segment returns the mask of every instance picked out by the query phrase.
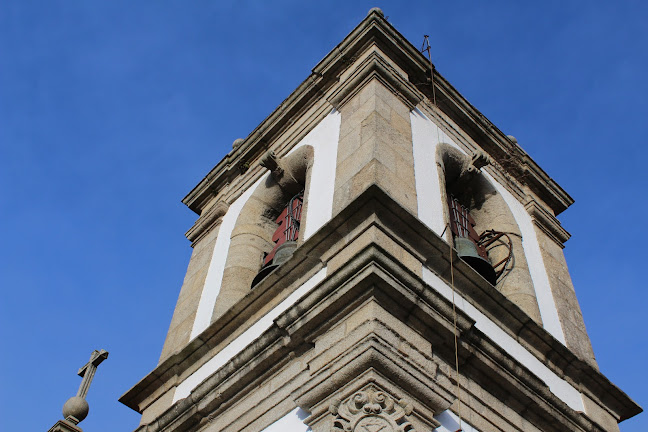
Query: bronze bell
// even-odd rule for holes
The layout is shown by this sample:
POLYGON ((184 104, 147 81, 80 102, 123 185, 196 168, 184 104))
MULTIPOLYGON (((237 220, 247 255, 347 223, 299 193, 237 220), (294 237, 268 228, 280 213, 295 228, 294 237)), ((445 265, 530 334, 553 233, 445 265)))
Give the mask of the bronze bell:
POLYGON ((275 254, 271 262, 267 265, 263 267, 255 277, 252 282, 251 287, 253 287, 256 285, 267 276, 275 269, 280 265, 289 260, 292 256, 297 247, 297 241, 287 241, 282 244, 276 249, 275 254))
POLYGON ((496 273, 489 261, 480 256, 477 249, 477 245, 469 238, 465 237, 455 237, 454 242, 458 256, 490 283, 495 286, 497 280, 496 273))
POLYGON ((287 261, 293 254, 297 247, 297 241, 286 241, 277 248, 274 256, 272 262, 273 265, 280 265, 287 261))

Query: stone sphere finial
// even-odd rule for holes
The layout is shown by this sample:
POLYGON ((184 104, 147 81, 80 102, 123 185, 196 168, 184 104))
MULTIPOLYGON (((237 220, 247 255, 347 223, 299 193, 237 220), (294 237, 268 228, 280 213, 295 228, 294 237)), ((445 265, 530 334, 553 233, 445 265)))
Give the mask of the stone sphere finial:
POLYGON ((239 147, 243 144, 244 140, 245 139, 239 138, 233 141, 232 148, 235 149, 239 147))
POLYGON ((368 15, 369 15, 373 12, 379 13, 378 14, 382 17, 384 17, 384 14, 382 10, 378 7, 374 7, 369 10, 368 15))
POLYGON ((512 135, 507 135, 508 139, 515 144, 518 144, 518 142, 516 138, 512 135))
POLYGON ((77 422, 81 422, 82 420, 86 418, 89 412, 89 406, 86 400, 82 397, 74 396, 67 400, 63 407, 62 411, 64 419, 68 419, 69 417, 73 417, 77 422))

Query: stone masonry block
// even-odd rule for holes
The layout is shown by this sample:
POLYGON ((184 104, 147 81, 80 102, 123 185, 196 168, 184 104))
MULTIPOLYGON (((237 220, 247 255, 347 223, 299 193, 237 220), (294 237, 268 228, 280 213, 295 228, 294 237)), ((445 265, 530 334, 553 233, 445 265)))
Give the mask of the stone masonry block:
POLYGON ((411 122, 409 114, 409 110, 406 114, 406 117, 403 117, 402 113, 397 110, 391 109, 389 118, 391 123, 395 130, 402 134, 403 136, 411 138, 412 133, 411 128, 411 122))
POLYGON ((366 143, 356 149, 352 156, 338 164, 336 175, 338 181, 339 180, 345 182, 354 177, 359 171, 373 160, 375 156, 374 153, 374 146, 370 143, 366 143))
POLYGON ((188 300, 193 301, 200 298, 209 267, 209 263, 205 263, 198 271, 194 272, 191 276, 185 277, 181 291, 176 305, 180 305, 188 300))
POLYGON ((190 337, 195 318, 196 308, 194 307, 183 320, 178 323, 167 333, 165 349, 169 346, 169 352, 162 352, 167 356, 172 354, 190 341, 190 337))
POLYGON ((215 245, 216 240, 220 227, 220 226, 216 227, 202 239, 196 243, 193 249, 187 271, 185 278, 189 277, 202 269, 205 265, 209 265, 215 245))
POLYGON ((404 207, 408 209, 412 214, 417 214, 416 193, 415 185, 411 184, 405 183, 404 178, 391 171, 378 161, 373 160, 355 175, 351 181, 351 186, 349 200, 354 199, 370 186, 374 184, 378 185, 404 207))
POLYGON ((334 203, 334 211, 338 211, 373 183, 379 185, 403 205, 415 213, 417 208, 413 164, 411 129, 409 118, 409 110, 398 97, 377 80, 373 80, 341 108, 342 117, 341 134, 338 150, 334 203))
POLYGON ((559 318, 562 326, 567 345, 576 355, 589 363, 594 367, 598 368, 594 355, 590 340, 588 336, 580 307, 567 268, 562 249, 541 230, 536 227, 535 231, 539 241, 541 251, 546 268, 553 296, 554 296, 559 318))
MULTIPOLYGON (((180 292, 172 320, 165 341, 160 358, 160 362, 189 342, 190 329, 188 333, 185 328, 190 325, 185 322, 189 317, 194 317, 198 306, 213 253, 218 232, 218 229, 214 229, 195 246, 189 263, 187 273, 180 292)), ((193 318, 191 318, 191 325, 193 325, 193 318)))
POLYGON ((175 309, 173 318, 175 326, 180 326, 187 318, 192 317, 191 320, 195 316, 197 309, 197 304, 196 300, 200 301, 198 296, 197 300, 196 298, 189 297, 184 301, 177 304, 175 309))
POLYGON ((240 267, 251 269, 257 272, 261 266, 262 255, 261 251, 270 251, 273 247, 266 239, 259 236, 244 236, 232 237, 230 245, 230 252, 227 258, 227 268, 240 267))
POLYGON ((354 98, 359 100, 359 105, 362 105, 377 95, 379 90, 383 86, 377 79, 373 79, 364 86, 361 90, 354 98))
POLYGON ((387 122, 390 119, 392 108, 382 100, 372 96, 370 99, 365 102, 353 112, 349 113, 346 117, 347 120, 341 128, 340 137, 342 138, 357 125, 361 123, 374 112, 380 114, 387 122))
POLYGON ((360 124, 343 137, 340 138, 338 146, 338 159, 340 162, 345 160, 352 156, 355 151, 360 147, 361 143, 361 129, 360 124))
POLYGON ((615 432, 619 432, 619 427, 617 421, 610 414, 610 413, 588 397, 587 395, 582 395, 582 397, 587 415, 602 426, 603 426, 606 431, 615 432))

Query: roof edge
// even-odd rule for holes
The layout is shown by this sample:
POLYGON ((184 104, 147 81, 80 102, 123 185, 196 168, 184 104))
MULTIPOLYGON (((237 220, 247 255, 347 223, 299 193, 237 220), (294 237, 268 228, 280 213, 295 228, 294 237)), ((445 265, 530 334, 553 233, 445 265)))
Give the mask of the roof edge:
MULTIPOLYGON (((410 83, 429 98, 432 89, 429 84, 430 72, 434 66, 405 38, 387 21, 379 10, 373 10, 332 50, 313 68, 311 73, 275 110, 250 133, 243 143, 231 151, 183 198, 182 202, 199 215, 210 198, 242 172, 240 165, 258 159, 269 143, 290 124, 290 119, 307 109, 327 90, 338 83, 339 75, 372 43, 378 43, 381 49, 408 72, 410 83)), ((516 145, 465 98, 434 68, 437 106, 451 119, 460 126, 519 182, 526 185, 552 209, 556 216, 574 203, 573 198, 560 186, 520 147, 516 145), (505 162, 513 155, 517 166, 506 166, 505 162)))

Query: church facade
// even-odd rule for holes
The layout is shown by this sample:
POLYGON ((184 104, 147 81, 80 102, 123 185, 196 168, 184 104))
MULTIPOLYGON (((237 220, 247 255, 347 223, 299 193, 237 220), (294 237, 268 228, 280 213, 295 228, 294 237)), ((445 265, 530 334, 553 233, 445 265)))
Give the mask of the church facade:
POLYGON ((562 252, 569 235, 555 217, 574 202, 511 138, 495 127, 436 72, 430 62, 386 21, 381 11, 373 8, 364 20, 314 68, 310 76, 244 140, 236 140, 232 149, 182 201, 200 216, 186 235, 194 249, 157 368, 121 397, 121 402, 143 414, 138 432, 177 431, 371 431, 619 431, 617 424, 642 410, 599 372, 562 252))

